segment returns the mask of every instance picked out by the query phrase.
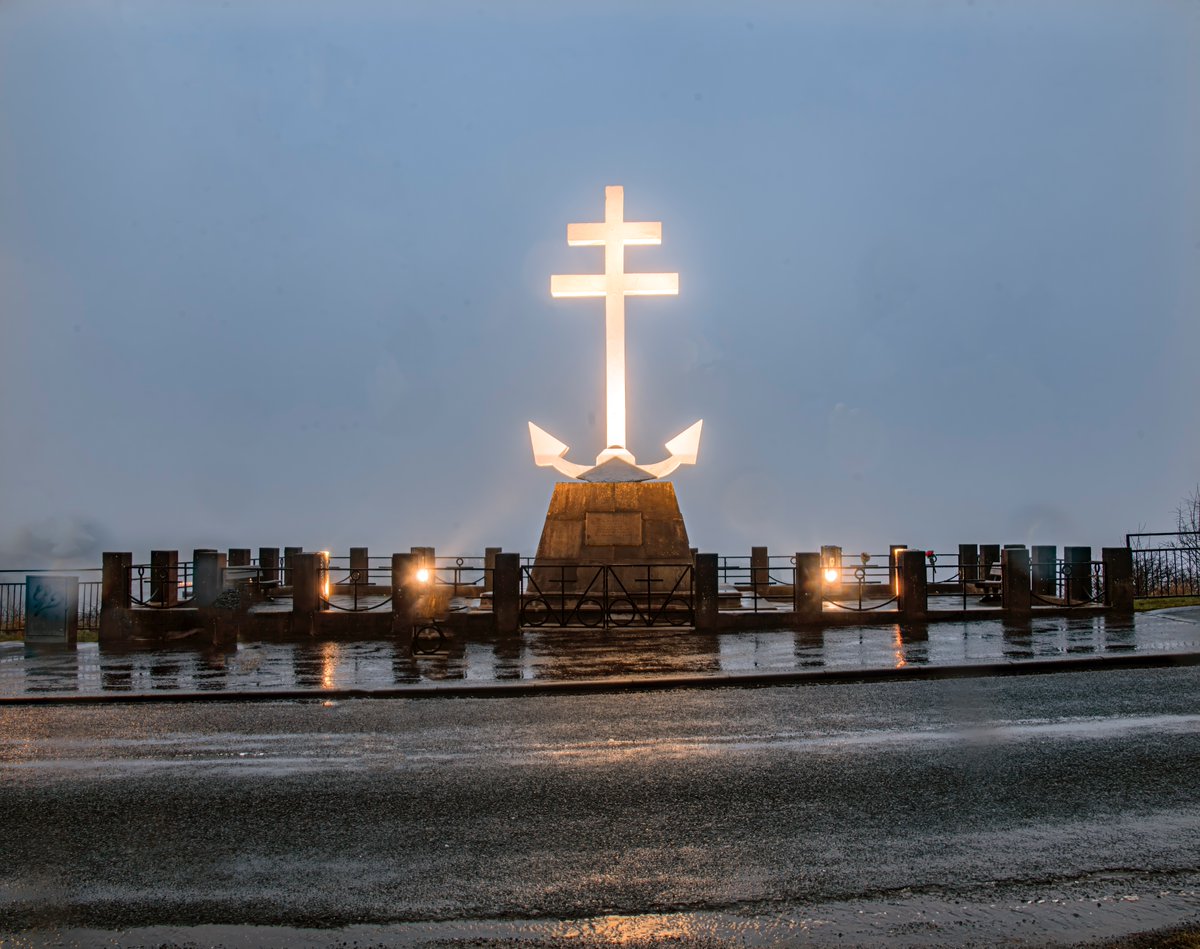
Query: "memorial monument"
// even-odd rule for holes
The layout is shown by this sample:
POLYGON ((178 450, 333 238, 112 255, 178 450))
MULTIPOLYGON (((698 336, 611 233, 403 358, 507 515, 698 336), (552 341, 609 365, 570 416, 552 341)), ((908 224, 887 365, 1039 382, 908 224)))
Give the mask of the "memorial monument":
MULTIPOLYGON (((556 483, 536 555, 534 579, 540 588, 586 589, 594 583, 595 571, 577 571, 582 565, 683 565, 691 563, 689 540, 672 482, 661 480, 681 466, 697 463, 702 419, 666 443, 667 458, 641 466, 627 445, 625 375, 625 297, 679 294, 678 273, 629 273, 625 266, 625 247, 661 244, 661 222, 625 221, 623 186, 606 187, 604 222, 567 224, 567 242, 572 247, 603 247, 604 273, 551 276, 551 295, 556 298, 604 298, 605 307, 606 371, 606 442, 592 466, 566 460, 568 446, 530 421, 529 428, 535 464, 552 468, 572 481, 556 483)), ((651 588, 672 589, 679 572, 661 569, 647 578, 651 588)))

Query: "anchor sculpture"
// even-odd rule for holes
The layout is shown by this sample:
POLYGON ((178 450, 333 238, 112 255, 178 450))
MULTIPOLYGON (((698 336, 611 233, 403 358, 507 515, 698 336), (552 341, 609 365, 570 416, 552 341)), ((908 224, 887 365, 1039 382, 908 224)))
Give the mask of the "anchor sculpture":
POLYGON ((535 463, 541 467, 551 467, 567 477, 592 482, 637 482, 666 477, 681 465, 696 463, 703 420, 698 421, 665 444, 669 457, 652 465, 639 465, 626 444, 625 359, 625 296, 678 295, 678 273, 626 273, 625 268, 625 247, 632 245, 657 245, 661 243, 661 222, 625 222, 623 186, 610 186, 605 188, 605 221, 567 224, 568 246, 603 246, 605 254, 604 274, 552 275, 550 292, 554 298, 581 297, 601 297, 605 298, 607 435, 606 445, 591 466, 571 462, 564 458, 570 447, 533 423, 528 422, 535 463))

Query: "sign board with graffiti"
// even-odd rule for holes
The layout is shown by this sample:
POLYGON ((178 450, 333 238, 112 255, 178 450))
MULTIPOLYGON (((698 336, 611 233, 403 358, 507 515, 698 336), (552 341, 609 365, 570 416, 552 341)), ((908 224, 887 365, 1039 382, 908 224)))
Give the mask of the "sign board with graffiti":
POLYGON ((76 643, 78 624, 78 591, 79 581, 77 576, 27 575, 25 587, 26 596, 25 611, 25 643, 72 645, 76 643))

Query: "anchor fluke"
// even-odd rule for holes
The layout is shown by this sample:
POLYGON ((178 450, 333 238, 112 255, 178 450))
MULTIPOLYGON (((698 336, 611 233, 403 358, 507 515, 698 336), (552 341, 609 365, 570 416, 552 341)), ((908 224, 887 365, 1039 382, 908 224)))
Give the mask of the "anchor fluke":
POLYGON ((576 464, 568 461, 563 457, 569 449, 567 445, 530 421, 528 424, 535 464, 540 467, 552 467, 569 478, 579 478, 590 466, 576 464))
POLYGON ((649 474, 654 478, 663 478, 683 464, 694 465, 697 460, 703 420, 698 421, 664 445, 670 454, 668 458, 656 464, 641 466, 641 470, 649 474))

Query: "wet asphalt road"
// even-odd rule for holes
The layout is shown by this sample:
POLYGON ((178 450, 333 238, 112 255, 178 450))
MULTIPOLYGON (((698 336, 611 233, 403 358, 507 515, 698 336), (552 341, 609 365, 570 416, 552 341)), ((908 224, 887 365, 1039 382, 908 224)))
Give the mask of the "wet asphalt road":
POLYGON ((1200 879, 1200 668, 941 681, 521 698, 33 708, 0 708, 0 931, 225 923, 324 927, 415 920, 576 918, 623 914, 719 912, 762 918, 793 914, 812 904, 909 896, 940 902, 1034 899, 1061 891, 1079 895, 1194 887, 1200 879))

